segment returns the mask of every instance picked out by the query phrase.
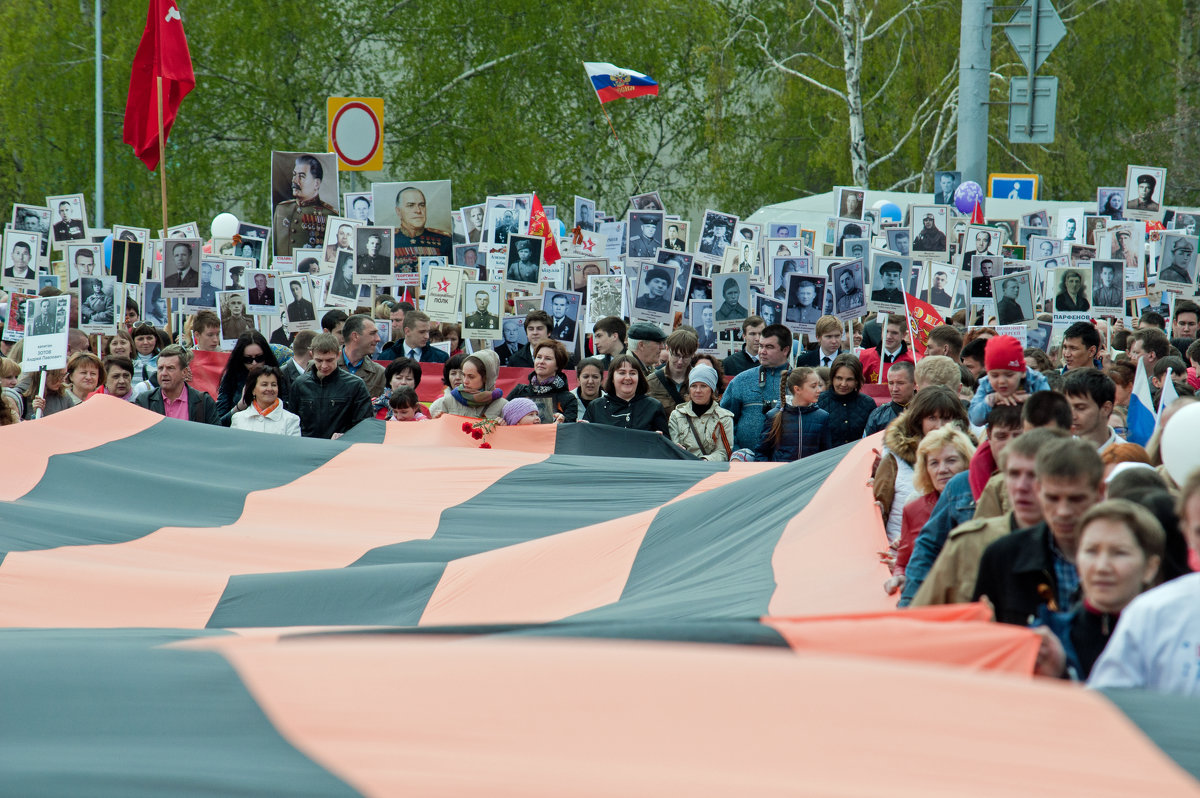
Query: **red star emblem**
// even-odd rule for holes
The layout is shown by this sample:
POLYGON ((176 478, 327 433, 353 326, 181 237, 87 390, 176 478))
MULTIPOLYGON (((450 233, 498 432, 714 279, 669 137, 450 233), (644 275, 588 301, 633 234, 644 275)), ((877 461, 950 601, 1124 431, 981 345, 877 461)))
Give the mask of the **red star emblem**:
POLYGON ((437 284, 437 288, 439 292, 444 293, 448 292, 449 286, 448 280, 442 278, 437 284))
POLYGON ((594 244, 595 243, 593 239, 586 239, 582 244, 582 248, 589 253, 593 252, 594 244))

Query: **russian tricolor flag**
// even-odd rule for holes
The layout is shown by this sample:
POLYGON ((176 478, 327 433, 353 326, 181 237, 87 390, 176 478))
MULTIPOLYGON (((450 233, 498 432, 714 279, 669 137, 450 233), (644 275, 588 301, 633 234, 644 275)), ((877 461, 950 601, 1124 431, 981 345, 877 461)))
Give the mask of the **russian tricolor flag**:
POLYGON ((658 84, 649 76, 634 70, 620 68, 605 62, 583 62, 586 71, 601 104, 618 99, 658 94, 658 84))
POLYGON ((1157 420, 1148 379, 1143 361, 1139 359, 1132 393, 1129 400, 1127 416, 1127 432, 1126 439, 1130 442, 1146 446, 1153 434, 1157 420))

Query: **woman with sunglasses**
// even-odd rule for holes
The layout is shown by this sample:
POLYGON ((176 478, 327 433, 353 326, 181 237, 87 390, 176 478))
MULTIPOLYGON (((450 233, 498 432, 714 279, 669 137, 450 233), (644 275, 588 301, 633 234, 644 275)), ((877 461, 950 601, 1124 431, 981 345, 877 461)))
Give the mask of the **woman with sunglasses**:
MULTIPOLYGON (((230 427, 233 414, 246 410, 249 405, 244 396, 245 383, 250 369, 265 366, 279 368, 278 359, 264 336, 256 329, 240 334, 230 355, 225 369, 220 378, 216 405, 219 424, 230 427)), ((286 377, 281 380, 279 387, 279 397, 286 402, 288 394, 289 381, 286 377)))

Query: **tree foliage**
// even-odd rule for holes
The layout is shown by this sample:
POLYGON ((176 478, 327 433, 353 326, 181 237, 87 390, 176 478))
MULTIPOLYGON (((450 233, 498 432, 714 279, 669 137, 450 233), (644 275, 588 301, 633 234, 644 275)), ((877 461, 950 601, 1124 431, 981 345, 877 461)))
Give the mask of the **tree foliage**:
MULTIPOLYGON (((844 100, 780 73, 740 31, 747 23, 744 4, 666 0, 634 7, 613 0, 535 5, 516 0, 483 4, 462 0, 316 0, 303 4, 240 0, 180 0, 199 85, 184 102, 167 153, 171 222, 206 222, 223 209, 260 223, 269 220, 269 151, 325 149, 325 98, 336 94, 385 97, 386 169, 378 175, 343 177, 342 190, 365 186, 365 179, 452 179, 455 205, 479 202, 486 194, 539 191, 544 203, 569 207, 573 193, 592 197, 618 214, 634 191, 660 189, 674 211, 690 215, 707 206, 747 215, 759 206, 853 182, 844 100), (607 123, 580 65, 587 59, 641 69, 660 81, 660 97, 607 104, 622 144, 614 147, 607 123)), ((1057 140, 1047 147, 1005 145, 1003 108, 992 113, 991 171, 1037 171, 1050 198, 1088 198, 1094 185, 1120 182, 1127 162, 1168 165, 1179 145, 1175 101, 1186 71, 1176 70, 1182 0, 1110 0, 1069 23, 1069 33, 1042 71, 1061 77, 1057 140), (1129 46, 1128 31, 1139 31, 1139 45, 1129 46)), ((48 194, 92 191, 92 5, 82 0, 33 0, 0 8, 0 202, 39 202, 48 194)), ((874 188, 897 184, 929 189, 932 171, 954 165, 952 114, 932 116, 908 135, 914 110, 930 97, 953 97, 942 78, 953 70, 958 46, 958 5, 947 1, 907 14, 863 52, 861 72, 865 149, 874 188), (949 125, 949 147, 937 148, 938 125, 949 125)), ((130 64, 145 22, 146 0, 104 0, 106 222, 159 227, 158 175, 146 170, 120 140, 130 64)), ((806 47, 836 66, 843 45, 833 38, 801 33, 797 25, 817 1, 763 0, 752 5, 756 17, 771 22, 776 57, 806 47)), ((997 30, 992 99, 1003 99, 1015 59, 997 30)), ((912 0, 855 0, 882 21, 912 0)), ((1168 195, 1168 203, 1196 200, 1192 187, 1168 195)), ((1169 193, 1183 175, 1169 171, 1169 193)))

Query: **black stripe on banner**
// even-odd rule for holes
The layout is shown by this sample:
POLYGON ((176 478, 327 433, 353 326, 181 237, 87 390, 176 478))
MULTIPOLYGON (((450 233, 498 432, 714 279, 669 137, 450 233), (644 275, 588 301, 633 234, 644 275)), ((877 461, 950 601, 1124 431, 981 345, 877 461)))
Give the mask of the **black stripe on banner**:
POLYGON ((172 636, 159 630, 0 630, 0 786, 3 795, 109 798, 158 798, 165 795, 256 796, 359 796, 358 792, 299 751, 278 733, 229 663, 217 652, 157 647, 172 636))
MULTIPOLYGON (((370 550, 350 568, 269 575, 233 575, 209 623, 210 627, 275 626, 322 624, 375 624, 402 626, 417 624, 449 561, 653 509, 677 497, 724 466, 706 463, 551 455, 548 459, 513 470, 473 498, 443 511, 436 531, 430 539, 403 542, 370 550)), ((402 503, 397 505, 397 523, 403 523, 402 503)), ((404 472, 391 475, 400 484, 404 484, 404 472)))
POLYGON ((42 550, 66 546, 122 543, 140 538, 167 526, 212 527, 233 523, 242 514, 247 493, 285 485, 322 466, 350 444, 242 431, 166 418, 144 431, 84 451, 51 456, 43 476, 34 489, 13 502, 0 502, 0 562, 6 552, 42 550))

